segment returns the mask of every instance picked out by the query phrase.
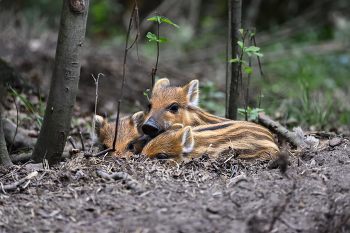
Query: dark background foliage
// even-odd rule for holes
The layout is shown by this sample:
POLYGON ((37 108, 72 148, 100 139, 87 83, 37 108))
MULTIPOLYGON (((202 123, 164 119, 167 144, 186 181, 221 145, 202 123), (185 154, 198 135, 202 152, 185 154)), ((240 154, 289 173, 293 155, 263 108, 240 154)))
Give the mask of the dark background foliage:
MULTIPOLYGON (((349 46, 350 19, 348 15, 350 4, 347 0, 322 0, 318 1, 306 0, 252 0, 243 2, 242 21, 243 28, 253 27, 257 29, 257 42, 263 54, 262 65, 265 76, 261 78, 256 59, 253 59, 253 73, 249 107, 257 107, 258 96, 263 96, 261 106, 267 113, 291 127, 296 124, 313 130, 330 129, 342 132, 350 123, 350 92, 348 71, 350 67, 349 46)), ((167 77, 175 84, 184 84, 195 78, 199 78, 202 88, 202 106, 219 115, 224 115, 224 103, 227 23, 227 1, 200 0, 188 1, 138 1, 140 21, 139 63, 135 47, 129 54, 127 77, 127 92, 125 100, 128 105, 123 108, 124 113, 136 111, 146 104, 147 100, 142 93, 147 88, 150 70, 155 63, 157 47, 146 38, 147 31, 156 32, 156 24, 146 20, 153 16, 155 11, 165 16, 180 26, 180 30, 168 25, 161 25, 161 36, 168 39, 167 43, 161 44, 159 70, 157 74, 159 78, 167 77)), ((115 101, 119 92, 123 54, 127 26, 134 1, 103 1, 91 0, 87 30, 86 63, 82 65, 81 90, 78 100, 87 96, 94 97, 93 84, 89 77, 91 73, 97 74, 101 72, 108 76, 106 85, 101 82, 99 114, 115 112, 115 101), (90 88, 85 86, 87 82, 91 82, 90 88)), ((0 2, 2 15, 6 15, 13 28, 17 30, 16 37, 23 37, 20 43, 14 43, 13 47, 32 48, 36 46, 45 48, 46 53, 54 54, 55 38, 59 25, 62 1, 36 0, 4 0, 0 2)), ((11 58, 4 56, 16 68, 33 80, 49 80, 51 67, 46 66, 47 71, 32 72, 33 68, 28 68, 29 62, 16 67, 16 57, 22 55, 12 53, 11 58)), ((90 103, 84 110, 90 112, 93 108, 90 103)), ((50 59, 37 59, 41 64, 50 59)), ((133 29, 132 37, 137 33, 133 29)))

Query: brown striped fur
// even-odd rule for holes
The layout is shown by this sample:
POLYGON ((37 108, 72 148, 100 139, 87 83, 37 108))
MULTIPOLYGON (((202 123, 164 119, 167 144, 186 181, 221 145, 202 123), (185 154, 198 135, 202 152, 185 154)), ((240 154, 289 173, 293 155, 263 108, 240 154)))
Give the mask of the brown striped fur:
POLYGON ((170 83, 168 79, 161 79, 155 84, 150 101, 149 110, 146 112, 142 129, 144 133, 153 137, 167 130, 168 127, 176 123, 180 123, 186 126, 195 126, 219 123, 229 120, 227 119, 213 115, 198 107, 198 88, 199 84, 197 79, 182 87, 170 86, 170 83), (175 103, 178 107, 178 111, 172 111, 172 107, 175 103), (154 129, 154 132, 150 131, 154 129))
MULTIPOLYGON (((142 131, 138 127, 139 122, 141 121, 145 114, 141 111, 136 113, 133 115, 120 118, 118 130, 118 134, 116 144, 116 152, 110 152, 109 155, 120 157, 124 157, 128 158, 132 154, 139 154, 143 147, 142 140, 135 141, 143 135, 142 131)), ((103 117, 99 116, 95 116, 95 132, 99 141, 102 146, 99 148, 102 150, 113 147, 113 143, 115 132, 115 122, 109 123, 106 122, 103 117)))
POLYGON ((207 154, 212 158, 218 157, 220 153, 230 148, 242 151, 237 158, 249 160, 256 159, 270 160, 270 156, 266 152, 270 153, 272 157, 276 157, 276 154, 279 150, 271 133, 263 127, 253 123, 242 121, 230 121, 221 123, 195 127, 188 126, 184 127, 180 124, 175 124, 167 131, 159 135, 148 143, 144 148, 141 153, 152 159, 170 159, 179 162, 202 156, 203 154, 207 154))

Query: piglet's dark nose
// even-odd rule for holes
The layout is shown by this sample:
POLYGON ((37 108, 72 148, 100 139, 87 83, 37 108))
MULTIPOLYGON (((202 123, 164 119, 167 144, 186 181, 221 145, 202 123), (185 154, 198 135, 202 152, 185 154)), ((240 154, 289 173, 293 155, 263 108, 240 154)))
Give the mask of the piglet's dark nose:
POLYGON ((160 128, 156 121, 152 119, 149 119, 147 122, 142 125, 142 129, 143 133, 150 136, 151 137, 156 137, 160 132, 160 128))

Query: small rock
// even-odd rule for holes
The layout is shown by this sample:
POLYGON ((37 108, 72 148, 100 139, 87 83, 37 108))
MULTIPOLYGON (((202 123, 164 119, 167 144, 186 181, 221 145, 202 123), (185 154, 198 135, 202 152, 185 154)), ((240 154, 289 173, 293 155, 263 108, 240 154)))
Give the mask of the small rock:
POLYGON ((329 145, 332 147, 334 147, 340 145, 342 141, 342 139, 338 137, 334 138, 329 141, 329 145))
POLYGON ((310 167, 315 167, 316 165, 316 163, 315 159, 312 159, 310 163, 310 167))

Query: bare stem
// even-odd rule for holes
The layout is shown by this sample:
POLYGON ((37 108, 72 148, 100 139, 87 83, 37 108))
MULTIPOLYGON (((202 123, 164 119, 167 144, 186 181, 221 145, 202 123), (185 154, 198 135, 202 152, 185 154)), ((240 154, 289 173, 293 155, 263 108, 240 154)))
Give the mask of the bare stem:
MULTIPOLYGON (((262 69, 261 62, 260 63, 260 58, 261 57, 257 56, 259 67, 261 74, 261 76, 265 77, 264 76, 262 69)), ((252 38, 254 42, 254 46, 258 46, 256 44, 255 37, 254 35, 252 38)))
MULTIPOLYGON (((97 108, 98 91, 98 83, 100 75, 106 76, 104 74, 100 73, 99 72, 97 79, 95 78, 93 74, 91 74, 95 82, 96 88, 96 93, 95 104, 95 108, 93 120, 92 134, 92 138, 94 139, 95 135, 94 136, 95 128, 95 119, 97 108)), ((93 139, 92 141, 91 146, 89 152, 90 150, 90 154, 92 152, 93 142, 93 139)), ((83 140, 82 143, 83 145, 83 140)), ((82 147, 84 148, 84 146, 82 147)), ((82 150, 84 151, 84 149, 82 150)))
POLYGON ((82 149, 82 151, 85 151, 85 147, 82 133, 80 132, 79 131, 81 141, 82 149))
MULTIPOLYGON (((155 78, 157 70, 159 59, 159 43, 157 40, 156 44, 157 42, 157 58, 155 67, 152 68, 151 79, 152 77, 152 81, 151 94, 155 83, 155 78)), ((157 39, 159 40, 160 23, 157 20, 157 39)), ((161 16, 157 13, 156 11, 156 15, 159 16, 161 16)))
POLYGON ((113 142, 113 151, 115 151, 115 146, 117 138, 118 132, 118 128, 120 112, 121 103, 122 101, 123 91, 125 83, 126 62, 126 61, 128 49, 128 43, 130 32, 132 27, 132 23, 133 17, 137 5, 135 0, 135 2, 134 6, 130 19, 129 24, 126 41, 124 58, 123 71, 123 78, 121 91, 120 96, 118 103, 118 109, 116 121, 115 130, 115 136, 113 142))
MULTIPOLYGON (((245 118, 247 122, 248 120, 248 111, 247 111, 249 99, 250 82, 250 79, 251 73, 248 73, 247 88, 246 93, 245 108, 245 118)), ((249 56, 249 67, 251 67, 251 56, 249 56)), ((253 45, 252 44, 252 38, 250 38, 250 44, 249 46, 253 45)))

